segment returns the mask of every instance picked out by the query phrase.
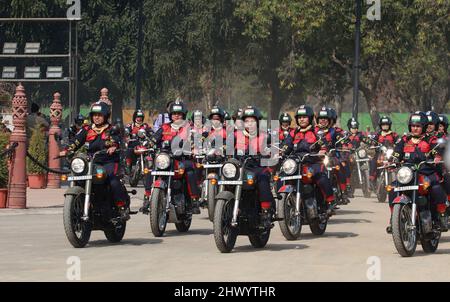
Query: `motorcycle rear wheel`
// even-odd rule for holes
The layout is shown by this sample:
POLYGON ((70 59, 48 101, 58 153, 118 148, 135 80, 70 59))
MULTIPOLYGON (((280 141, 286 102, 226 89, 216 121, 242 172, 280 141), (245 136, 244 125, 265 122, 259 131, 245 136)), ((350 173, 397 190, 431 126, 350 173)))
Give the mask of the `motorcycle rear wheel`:
POLYGON ((123 222, 116 225, 111 224, 108 228, 104 230, 105 237, 106 237, 108 241, 112 243, 116 243, 121 242, 125 234, 126 228, 126 222, 123 222))
POLYGON ((256 234, 248 235, 249 240, 251 244, 254 248, 264 248, 266 245, 270 237, 270 229, 257 233, 256 234))

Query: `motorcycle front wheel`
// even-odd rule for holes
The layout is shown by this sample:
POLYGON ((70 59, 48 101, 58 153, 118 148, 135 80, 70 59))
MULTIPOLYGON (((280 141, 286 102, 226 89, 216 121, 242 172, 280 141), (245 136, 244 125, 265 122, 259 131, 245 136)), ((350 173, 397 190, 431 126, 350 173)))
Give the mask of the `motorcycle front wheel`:
POLYGON ((166 228, 167 222, 167 218, 166 207, 167 201, 165 192, 159 188, 154 188, 150 198, 150 215, 149 215, 151 230, 155 237, 159 237, 163 236, 166 228))
POLYGON ((207 183, 208 189, 208 194, 207 198, 208 206, 208 216, 210 221, 213 222, 214 218, 215 206, 216 200, 215 202, 215 197, 217 193, 217 186, 212 184, 210 180, 209 179, 207 183))
POLYGON ((395 204, 393 209, 392 220, 392 234, 395 247, 399 254, 403 257, 408 257, 412 256, 415 252, 417 244, 417 233, 416 229, 412 227, 412 223, 411 219, 412 211, 411 206, 407 204, 395 204))
POLYGON ((139 164, 136 164, 134 169, 132 169, 131 174, 129 177, 129 182, 131 187, 137 187, 139 183, 141 176, 141 168, 139 164))
POLYGON ((279 222, 280 229, 284 237, 288 240, 296 240, 300 237, 302 228, 302 220, 300 215, 296 216, 295 214, 296 208, 296 202, 294 194, 289 193, 291 194, 281 193, 282 199, 278 202, 278 206, 277 213, 284 213, 284 219, 279 222))
POLYGON ((63 221, 65 233, 68 240, 74 248, 82 248, 86 246, 89 241, 92 229, 90 222, 82 220, 83 214, 85 194, 81 194, 79 195, 66 195, 64 204, 63 215, 63 221))
POLYGON ((227 253, 231 252, 235 245, 238 234, 238 229, 231 225, 233 214, 234 200, 226 200, 221 199, 217 200, 215 210, 213 222, 214 237, 215 241, 217 247, 221 253, 227 253))

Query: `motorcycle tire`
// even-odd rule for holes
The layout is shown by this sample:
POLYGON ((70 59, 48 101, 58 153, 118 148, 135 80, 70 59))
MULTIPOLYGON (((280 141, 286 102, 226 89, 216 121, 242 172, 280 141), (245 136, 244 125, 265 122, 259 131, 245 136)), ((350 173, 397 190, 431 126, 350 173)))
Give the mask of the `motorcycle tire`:
POLYGON ((92 230, 91 223, 82 220, 84 205, 84 193, 79 195, 66 195, 64 203, 63 214, 63 221, 65 233, 68 240, 74 248, 82 248, 86 246, 89 241, 92 230))

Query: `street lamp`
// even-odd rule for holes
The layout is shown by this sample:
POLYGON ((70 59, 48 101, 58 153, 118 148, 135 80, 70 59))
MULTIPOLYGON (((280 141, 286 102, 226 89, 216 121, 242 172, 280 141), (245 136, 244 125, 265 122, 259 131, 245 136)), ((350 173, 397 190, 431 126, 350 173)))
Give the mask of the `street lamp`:
POLYGON ((16 69, 18 69, 14 66, 4 66, 3 69, 2 74, 2 78, 11 79, 17 78, 16 77, 16 69))
POLYGON ((61 66, 48 66, 47 68, 46 77, 49 78, 62 78, 63 74, 63 67, 61 66))
POLYGON ((40 43, 28 42, 25 46, 25 54, 38 54, 40 50, 40 43))
POLYGON ((17 43, 15 42, 5 42, 3 48, 3 54, 15 54, 17 51, 17 43))
POLYGON ((27 66, 29 67, 25 67, 24 78, 29 79, 39 79, 40 77, 40 67, 33 67, 27 66))

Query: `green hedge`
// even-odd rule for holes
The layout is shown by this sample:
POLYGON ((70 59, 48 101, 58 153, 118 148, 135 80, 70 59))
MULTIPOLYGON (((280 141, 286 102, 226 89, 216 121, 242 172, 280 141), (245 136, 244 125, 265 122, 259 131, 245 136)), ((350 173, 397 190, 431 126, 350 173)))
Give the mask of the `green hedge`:
MULTIPOLYGON (((7 188, 8 183, 9 179, 9 174, 7 164, 7 156, 4 156, 0 157, 0 189, 3 188, 7 188)), ((1 152, 6 149, 7 144, 8 146, 9 140, 9 134, 2 132, 0 132, 0 152, 1 152)))

